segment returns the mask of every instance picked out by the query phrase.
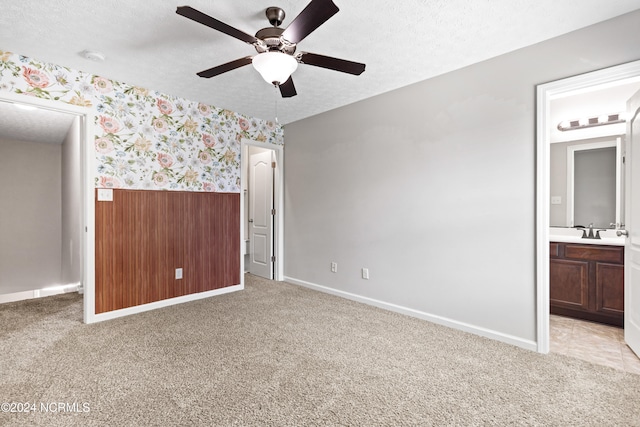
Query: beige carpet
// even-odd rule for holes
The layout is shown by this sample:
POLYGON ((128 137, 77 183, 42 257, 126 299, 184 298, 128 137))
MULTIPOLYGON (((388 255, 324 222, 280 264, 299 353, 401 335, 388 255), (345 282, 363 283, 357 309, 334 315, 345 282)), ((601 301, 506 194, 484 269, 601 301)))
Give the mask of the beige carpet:
POLYGON ((328 425, 348 426, 533 425, 573 426, 640 425, 640 376, 557 355, 546 356, 411 318, 288 284, 272 282, 247 276, 244 291, 91 325, 81 324, 81 296, 71 294, 0 305, 0 402, 28 402, 36 404, 26 413, 0 413, 0 425, 85 426, 201 426, 254 425, 287 426, 328 425))

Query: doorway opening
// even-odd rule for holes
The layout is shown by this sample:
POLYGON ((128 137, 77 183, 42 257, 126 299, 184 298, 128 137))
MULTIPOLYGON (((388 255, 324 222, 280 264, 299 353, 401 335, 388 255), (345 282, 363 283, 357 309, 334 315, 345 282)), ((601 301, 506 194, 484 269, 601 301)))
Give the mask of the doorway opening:
POLYGON ((282 146, 243 139, 241 149, 241 187, 242 191, 241 204, 241 244, 242 250, 241 257, 242 273, 249 273, 272 280, 282 281, 284 276, 283 189, 283 175, 284 171, 282 146))
MULTIPOLYGON (((49 212, 58 218, 51 236, 50 249, 44 249, 58 266, 54 268, 40 269, 40 265, 29 272, 30 276, 23 280, 19 276, 26 273, 25 268, 18 268, 11 286, 7 285, 6 290, 18 299, 34 298, 77 290, 83 293, 83 318, 85 323, 90 323, 95 313, 94 300, 94 256, 93 223, 94 219, 93 172, 93 144, 89 144, 91 132, 91 112, 87 108, 6 92, 0 94, 0 103, 11 115, 4 124, 2 131, 6 138, 25 143, 24 147, 13 143, 14 152, 23 153, 27 145, 40 153, 43 146, 52 146, 56 144, 39 142, 37 135, 51 133, 53 124, 47 121, 64 122, 63 127, 69 126, 63 141, 58 141, 49 162, 60 163, 56 167, 58 177, 43 178, 39 192, 30 195, 28 187, 22 188, 18 185, 10 189, 18 192, 18 196, 28 198, 30 204, 23 208, 32 214, 49 212)), ((23 234, 28 246, 40 249, 41 240, 36 236, 34 243, 29 243, 30 236, 23 234)), ((16 234, 9 239, 10 243, 22 244, 19 230, 13 230, 16 234)), ((34 165, 28 160, 21 167, 32 174, 34 165)), ((29 261, 29 252, 18 257, 25 262, 29 261)), ((41 256, 34 256, 35 259, 47 259, 41 256)))
MULTIPOLYGON (((550 348, 550 227, 555 225, 551 220, 551 212, 562 204, 565 198, 551 192, 551 145, 555 142, 565 142, 583 139, 582 143, 590 143, 606 137, 611 137, 611 126, 597 126, 598 131, 585 138, 578 138, 575 131, 563 132, 563 136, 557 137, 559 120, 555 113, 563 109, 557 105, 571 105, 572 99, 578 101, 583 109, 590 106, 583 101, 591 95, 601 97, 597 105, 601 105, 603 109, 612 108, 617 109, 616 113, 624 111, 625 107, 613 107, 606 104, 607 96, 611 97, 611 91, 621 91, 624 87, 628 87, 624 103, 640 86, 640 60, 630 63, 537 86, 537 138, 536 149, 537 153, 536 206, 536 271, 537 315, 537 351, 543 353, 548 353, 550 348)), ((563 111, 567 116, 562 120, 571 120, 579 118, 563 111)), ((556 211, 556 217, 568 217, 566 211, 558 216, 556 211)), ((614 220, 612 227, 618 228, 623 224, 616 224, 614 220)), ((588 113, 603 114, 605 113, 591 111, 588 113)), ((621 130, 618 135, 624 134, 626 130, 621 130)), ((620 206, 625 202, 622 196, 620 206)), ((574 225, 565 224, 569 229, 574 225)))

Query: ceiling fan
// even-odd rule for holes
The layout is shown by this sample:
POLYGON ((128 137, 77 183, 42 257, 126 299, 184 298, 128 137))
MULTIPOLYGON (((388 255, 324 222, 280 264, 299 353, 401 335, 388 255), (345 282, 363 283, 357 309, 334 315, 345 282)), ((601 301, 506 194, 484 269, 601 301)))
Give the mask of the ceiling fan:
POLYGON ((270 7, 266 9, 266 15, 272 26, 260 30, 253 36, 220 21, 189 6, 181 6, 177 8, 176 13, 252 45, 259 54, 252 56, 247 56, 197 73, 199 77, 210 78, 246 65, 251 64, 256 68, 267 82, 278 87, 283 97, 291 97, 297 94, 291 75, 297 69, 298 63, 320 67, 356 75, 360 75, 365 69, 365 64, 307 52, 296 53, 297 44, 339 11, 338 7, 330 0, 312 0, 302 12, 290 23, 286 29, 280 28, 286 13, 279 7, 270 7))

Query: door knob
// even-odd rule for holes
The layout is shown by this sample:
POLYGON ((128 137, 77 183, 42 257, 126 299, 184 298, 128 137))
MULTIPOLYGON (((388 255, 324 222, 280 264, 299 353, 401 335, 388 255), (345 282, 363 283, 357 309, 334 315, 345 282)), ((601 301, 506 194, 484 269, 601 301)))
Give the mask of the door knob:
POLYGON ((629 235, 627 230, 617 230, 616 233, 617 236, 624 236, 628 237, 629 235))
POLYGON ((249 219, 248 221, 249 223, 253 223, 255 221, 253 219, 249 219))

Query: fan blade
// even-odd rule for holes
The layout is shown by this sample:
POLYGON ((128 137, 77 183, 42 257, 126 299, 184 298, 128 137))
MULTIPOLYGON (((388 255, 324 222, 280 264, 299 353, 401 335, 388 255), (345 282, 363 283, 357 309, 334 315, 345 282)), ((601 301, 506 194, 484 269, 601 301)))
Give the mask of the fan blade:
POLYGON ((220 21, 193 8, 189 6, 181 6, 177 8, 176 13, 190 19, 224 33, 245 42, 249 44, 253 44, 258 42, 257 38, 220 21))
POLYGON ((252 57, 249 56, 242 58, 217 66, 197 73, 198 76, 206 78, 210 78, 218 75, 235 69, 252 63, 252 57))
POLYGON ((290 76, 285 83, 279 85, 279 87, 282 97, 285 98, 296 96, 297 94, 293 81, 291 76, 290 76))
POLYGON ((320 67, 355 75, 359 75, 363 73, 365 69, 366 64, 336 58, 307 52, 302 52, 299 56, 299 60, 301 63, 320 67))
POLYGON ((298 43, 339 11, 338 7, 330 0, 312 0, 305 8, 288 26, 282 34, 283 38, 292 43, 298 43))

